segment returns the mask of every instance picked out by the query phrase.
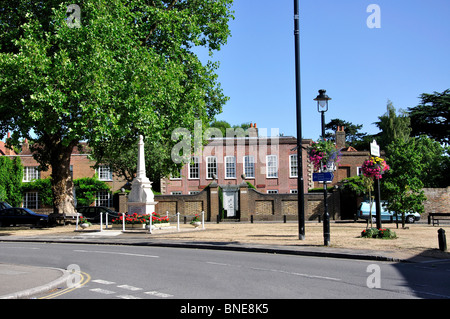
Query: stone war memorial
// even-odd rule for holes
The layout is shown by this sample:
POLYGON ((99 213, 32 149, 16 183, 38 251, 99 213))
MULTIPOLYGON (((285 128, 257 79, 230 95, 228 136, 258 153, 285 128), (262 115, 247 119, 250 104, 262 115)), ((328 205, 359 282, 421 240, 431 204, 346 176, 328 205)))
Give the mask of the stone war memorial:
POLYGON ((154 201, 154 195, 151 187, 152 183, 146 176, 144 146, 143 136, 140 134, 138 146, 138 151, 137 172, 136 176, 132 182, 131 191, 128 197, 128 213, 131 215, 135 213, 139 215, 151 215, 155 210, 155 205, 158 203, 154 201))

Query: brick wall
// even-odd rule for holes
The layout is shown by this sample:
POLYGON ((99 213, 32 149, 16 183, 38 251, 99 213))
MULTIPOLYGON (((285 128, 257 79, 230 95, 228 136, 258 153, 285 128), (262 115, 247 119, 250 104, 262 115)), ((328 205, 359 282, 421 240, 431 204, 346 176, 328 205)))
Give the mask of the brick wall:
POLYGON ((426 198, 427 196, 427 201, 424 202, 425 209, 425 213, 423 214, 421 219, 426 220, 428 217, 428 213, 450 213, 450 187, 445 188, 423 188, 426 198))

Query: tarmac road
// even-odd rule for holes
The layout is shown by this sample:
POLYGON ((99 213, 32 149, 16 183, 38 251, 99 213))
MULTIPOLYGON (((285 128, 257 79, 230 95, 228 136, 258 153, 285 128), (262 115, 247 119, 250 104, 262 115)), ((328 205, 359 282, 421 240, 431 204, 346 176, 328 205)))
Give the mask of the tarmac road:
MULTIPOLYGON (((99 232, 73 236, 21 237, 14 236, 2 237, 1 241, 10 243, 7 245, 0 243, 0 252, 5 249, 13 249, 12 243, 21 243, 22 247, 24 242, 42 242, 90 244, 151 246, 192 248, 222 250, 258 252, 310 256, 367 260, 399 262, 403 261, 381 251, 343 249, 324 247, 309 247, 295 246, 295 247, 241 244, 209 242, 176 242, 168 240, 143 241, 141 237, 127 234, 107 232, 107 235, 99 232)), ((70 275, 68 270, 42 267, 34 267, 27 265, 23 265, 0 263, 0 299, 7 299, 30 298, 38 294, 65 286, 67 280, 70 275)), ((420 264, 426 264, 437 260, 429 257, 418 257, 418 260, 408 260, 408 262, 416 262, 420 264)))

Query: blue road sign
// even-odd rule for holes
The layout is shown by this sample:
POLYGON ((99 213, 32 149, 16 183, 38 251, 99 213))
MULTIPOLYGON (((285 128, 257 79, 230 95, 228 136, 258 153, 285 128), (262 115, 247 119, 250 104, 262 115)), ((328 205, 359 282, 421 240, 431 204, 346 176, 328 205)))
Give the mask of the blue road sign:
POLYGON ((313 181, 316 182, 332 182, 332 181, 334 178, 334 174, 331 172, 325 172, 323 173, 313 173, 313 181))

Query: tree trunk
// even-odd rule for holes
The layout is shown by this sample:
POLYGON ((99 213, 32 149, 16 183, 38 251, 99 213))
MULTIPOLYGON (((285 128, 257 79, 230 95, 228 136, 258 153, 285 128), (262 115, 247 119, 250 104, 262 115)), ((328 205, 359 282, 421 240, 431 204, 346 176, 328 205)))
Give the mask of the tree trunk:
POLYGON ((71 155, 73 147, 69 146, 54 152, 50 163, 52 171, 51 178, 52 176, 51 184, 53 199, 53 212, 56 214, 75 215, 76 213, 74 204, 73 187, 73 183, 70 171, 70 165, 71 155))

